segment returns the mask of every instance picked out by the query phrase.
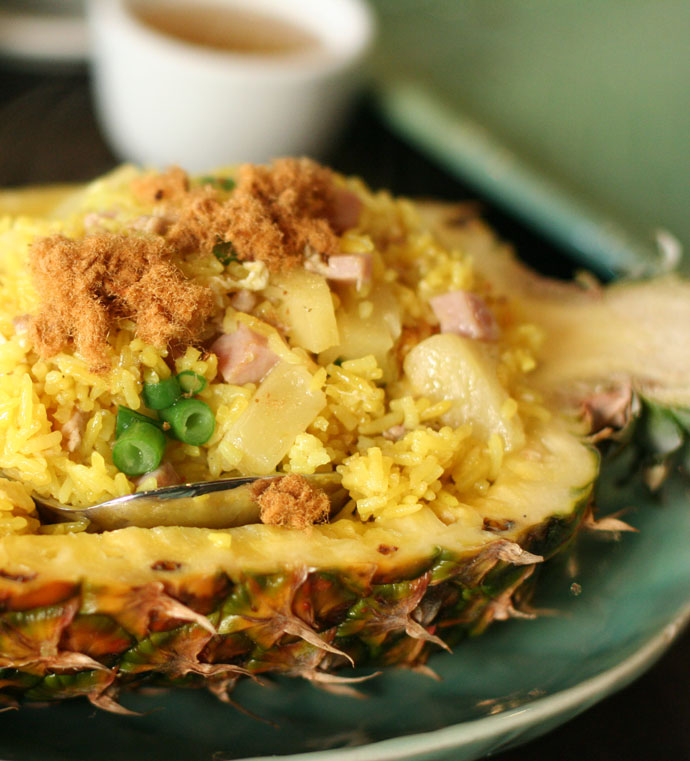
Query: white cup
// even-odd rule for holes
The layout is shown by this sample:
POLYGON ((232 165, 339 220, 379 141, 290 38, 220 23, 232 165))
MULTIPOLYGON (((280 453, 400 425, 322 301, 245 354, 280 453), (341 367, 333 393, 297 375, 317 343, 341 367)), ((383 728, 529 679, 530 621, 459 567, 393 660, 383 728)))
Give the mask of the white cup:
MULTIPOLYGON (((264 162, 283 155, 321 156, 346 116, 347 108, 361 78, 362 64, 373 38, 374 22, 364 0, 204 0, 205 7, 217 6, 220 12, 243 11, 286 22, 312 36, 319 43, 312 48, 281 53, 237 52, 191 43, 162 32, 142 20, 141 8, 148 0, 91 0, 88 11, 96 108, 107 139, 121 159, 159 167, 177 164, 191 171, 203 171, 222 165, 240 162, 264 162)), ((195 0, 166 0, 166 4, 195 8, 195 0)))

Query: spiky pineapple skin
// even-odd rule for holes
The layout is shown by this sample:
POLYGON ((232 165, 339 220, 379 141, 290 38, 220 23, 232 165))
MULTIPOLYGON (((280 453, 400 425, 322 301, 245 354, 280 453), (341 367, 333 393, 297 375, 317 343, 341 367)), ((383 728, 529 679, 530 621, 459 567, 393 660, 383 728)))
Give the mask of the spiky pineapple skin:
MULTIPOLYGON (((176 686, 206 686, 224 699, 240 677, 274 673, 320 681, 330 681, 329 673, 343 666, 415 666, 425 663, 430 653, 483 631, 497 613, 517 593, 536 568, 532 561, 521 565, 501 559, 502 551, 513 543, 499 538, 479 551, 459 557, 441 550, 413 565, 382 573, 374 566, 335 571, 295 568, 264 575, 243 575, 233 579, 222 573, 212 577, 178 579, 171 565, 169 583, 153 582, 140 587, 55 582, 42 587, 31 586, 31 579, 0 579, 0 697, 4 702, 45 701, 84 696, 100 707, 119 711, 115 698, 121 689, 153 684, 176 686)), ((590 493, 584 489, 570 514, 552 517, 522 534, 516 543, 525 551, 548 558, 573 539, 583 519, 590 493)))
POLYGON ((690 408, 660 402, 638 393, 632 401, 628 421, 622 428, 613 429, 607 438, 598 443, 606 465, 616 476, 619 481, 641 483, 653 492, 660 492, 671 472, 680 472, 687 478, 690 473, 690 408))

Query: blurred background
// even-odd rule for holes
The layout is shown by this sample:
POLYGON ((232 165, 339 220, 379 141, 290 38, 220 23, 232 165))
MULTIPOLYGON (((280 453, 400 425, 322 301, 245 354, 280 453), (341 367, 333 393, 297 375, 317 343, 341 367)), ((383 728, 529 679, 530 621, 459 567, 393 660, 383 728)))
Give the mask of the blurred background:
MULTIPOLYGON (((515 244, 521 255, 547 273, 566 276, 584 262, 604 275, 658 270, 665 264, 658 243, 658 230, 667 232, 662 252, 690 246, 690 55, 687 37, 690 26, 690 2, 681 0, 378 0, 370 4, 377 18, 378 35, 369 58, 365 82, 322 158, 340 171, 361 175, 369 184, 409 196, 476 200, 490 223, 515 244)), ((0 0, 0 187, 87 181, 130 157, 118 155, 96 113, 91 86, 89 42, 81 0, 0 0)), ((690 758, 690 704, 686 697, 690 673, 690 637, 686 634, 652 671, 630 687, 542 739, 494 757, 506 761, 550 759, 604 761, 690 758)), ((23 739, 4 737, 0 750, 2 758, 23 759, 23 739)))
MULTIPOLYGON (((690 24, 690 4, 681 0, 397 0, 375 0, 370 4, 378 20, 378 36, 368 63, 368 104, 375 118, 450 175, 470 184, 474 192, 486 197, 603 274, 658 269, 658 231, 671 234, 686 249, 690 243, 690 149, 690 57, 687 34, 690 24)), ((4 185, 54 179, 85 179, 114 160, 107 143, 73 139, 94 129, 87 89, 72 87, 89 57, 89 41, 83 18, 85 0, 0 0, 0 57, 6 70, 1 84, 6 103, 0 127, 3 148, 0 181, 4 185), (39 128, 31 122, 41 97, 53 107, 39 128), (38 88, 26 87, 33 73, 38 88), (80 161, 70 154, 80 145, 80 161), (80 106, 87 116, 79 121, 80 106), (29 150, 21 150, 37 137, 29 150)), ((377 181, 375 165, 362 173, 377 181)))

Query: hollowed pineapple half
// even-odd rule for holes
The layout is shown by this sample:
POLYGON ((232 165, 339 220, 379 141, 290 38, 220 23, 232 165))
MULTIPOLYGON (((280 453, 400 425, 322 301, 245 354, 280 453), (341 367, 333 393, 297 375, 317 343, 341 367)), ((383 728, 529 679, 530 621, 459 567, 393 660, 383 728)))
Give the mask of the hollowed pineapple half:
MULTIPOLYGON (((350 665, 417 666, 433 652, 482 631, 494 618, 507 618, 536 568, 571 541, 584 520, 601 461, 593 443, 609 434, 618 436, 657 467, 685 447, 690 365, 683 338, 690 311, 690 286, 674 277, 605 287, 549 282, 520 265, 480 221, 459 214, 453 206, 429 205, 394 213, 395 229, 377 229, 380 198, 352 184, 365 203, 364 224, 343 236, 344 246, 388 246, 386 271, 395 269, 394 254, 412 236, 418 245, 470 260, 505 334, 539 333, 544 338, 532 356, 438 329, 428 311, 400 320, 401 303, 414 312, 411 279, 426 280, 431 297, 450 284, 433 284, 424 269, 391 277, 362 297, 355 288, 332 289, 322 274, 299 271, 264 284, 266 299, 250 318, 234 315, 256 329, 263 316, 269 343, 285 355, 283 393, 305 382, 316 412, 307 412, 276 467, 299 472, 297 450, 321 432, 331 466, 336 463, 354 500, 328 523, 297 529, 260 523, 222 530, 170 526, 95 533, 32 527, 35 533, 9 533, 0 540, 0 676, 3 699, 50 700, 83 695, 105 709, 122 710, 115 700, 119 688, 154 682, 172 685, 206 685, 223 699, 241 676, 274 673, 305 677, 326 685, 345 677, 350 665), (409 493, 391 506, 384 493, 373 496, 378 478, 390 492, 401 487, 394 440, 410 440, 401 460, 430 444, 418 431, 451 447, 479 440, 458 463, 452 453, 411 500, 409 493), (348 392, 314 377, 346 375, 361 359, 381 371, 368 377, 372 399, 389 395, 400 400, 385 430, 370 417, 353 424, 338 406, 348 392), (640 410, 646 417, 642 436, 626 435, 640 410), (427 422, 413 400, 423 397, 436 412, 427 422), (271 327, 271 304, 284 322, 281 339, 271 327), (327 429, 336 419, 340 438, 328 449, 327 429), (520 405, 511 396, 511 371, 519 379, 520 405), (413 230, 403 219, 412 213, 417 221, 413 230), (477 472, 471 458, 484 458, 477 472)), ((274 470, 272 433, 286 437, 279 409, 265 417, 252 418, 251 430, 241 430, 241 412, 227 425, 237 470, 224 473, 274 470)), ((25 249, 35 222, 17 215, 4 223, 2 245, 25 249)), ((81 218, 95 197, 94 190, 61 201, 63 218, 81 218)), ((53 196, 19 199, 32 214, 55 215, 53 196)), ((15 517, 34 514, 9 483, 3 493, 15 517)), ((37 374, 41 368, 10 367, 4 355, 3 373, 37 374)), ((248 400, 261 396, 261 384, 241 391, 248 400)), ((6 451, 2 468, 15 475, 6 451)), ((328 469, 329 463, 311 463, 307 468, 328 469)), ((374 280, 384 271, 375 258, 374 280)), ((215 404, 218 418, 229 412, 215 404)))

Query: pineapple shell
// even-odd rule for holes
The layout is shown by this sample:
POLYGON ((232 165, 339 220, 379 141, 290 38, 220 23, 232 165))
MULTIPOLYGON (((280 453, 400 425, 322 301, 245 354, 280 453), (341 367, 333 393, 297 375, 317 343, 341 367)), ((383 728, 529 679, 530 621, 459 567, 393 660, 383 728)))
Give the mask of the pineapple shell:
MULTIPOLYGON (((334 670, 351 665, 419 667, 434 650, 451 647, 467 636, 480 634, 490 622, 516 613, 514 602, 541 563, 569 543, 582 525, 599 468, 599 456, 586 436, 588 429, 572 417, 592 395, 629 386, 648 410, 662 410, 663 423, 682 433, 676 408, 688 406, 687 361, 658 341, 690 316, 690 286, 671 279, 591 291, 543 280, 516 263, 481 224, 471 219, 452 225, 454 208, 430 205, 425 212, 448 245, 460 245, 474 255, 476 268, 502 293, 515 297, 520 320, 535 321, 547 334, 537 383, 554 415, 527 431, 526 447, 509 456, 489 494, 473 501, 480 523, 447 525, 428 510, 373 526, 343 521, 299 531, 255 524, 221 531, 187 528, 127 529, 101 534, 8 536, 0 544, 0 693, 7 699, 50 700, 82 695, 107 710, 121 710, 115 700, 119 688, 155 683, 188 686, 205 685, 224 699, 239 678, 275 673, 306 678, 323 685, 338 686, 334 670), (651 309, 654 331, 637 341, 651 309), (604 330, 597 329, 612 310, 619 317, 604 330)), ((634 412, 631 402, 624 421, 628 428, 634 412)))
POLYGON ((494 617, 505 617, 511 610, 510 597, 541 563, 572 538, 583 518, 598 465, 597 454, 557 421, 534 434, 548 443, 548 453, 537 463, 516 456, 514 469, 530 464, 529 477, 507 472, 497 478, 492 499, 485 498, 482 527, 447 526, 425 511, 388 523, 385 528, 356 528, 347 520, 301 532, 256 524, 225 531, 170 527, 60 536, 19 535, 6 537, 0 546, 0 674, 3 694, 39 700, 79 695, 112 710, 115 689, 155 681, 167 684, 205 684, 224 694, 240 676, 276 672, 325 682, 334 668, 349 665, 420 665, 430 652, 482 631, 494 617))

